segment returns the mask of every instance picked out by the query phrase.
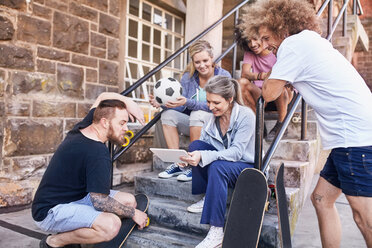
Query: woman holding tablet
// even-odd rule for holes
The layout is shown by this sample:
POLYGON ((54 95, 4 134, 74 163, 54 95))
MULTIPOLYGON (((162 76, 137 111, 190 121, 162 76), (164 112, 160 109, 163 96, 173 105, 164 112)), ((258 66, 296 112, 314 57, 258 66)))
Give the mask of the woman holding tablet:
MULTIPOLYGON (((212 48, 209 42, 205 40, 198 40, 189 47, 189 54, 192 61, 188 64, 187 68, 180 81, 183 89, 182 96, 175 101, 166 103, 165 107, 169 109, 162 114, 161 119, 164 136, 168 149, 179 149, 179 132, 190 136, 190 142, 199 139, 201 130, 205 122, 211 115, 206 102, 206 94, 204 89, 208 80, 215 75, 222 75, 230 77, 230 73, 213 63, 213 53, 212 48)), ((179 181, 189 181, 193 178, 191 169, 185 169, 183 172, 175 162, 157 176, 161 178, 169 178, 176 176, 179 181)), ((149 102, 155 107, 160 107, 152 95, 149 102)))
POLYGON ((200 140, 193 141, 189 147, 189 157, 181 157, 182 160, 192 166, 192 194, 205 194, 205 197, 200 201, 188 207, 187 210, 191 212, 202 212, 201 224, 210 224, 211 226, 207 236, 196 248, 218 247, 222 243, 225 218, 227 195, 228 187, 234 187, 237 179, 241 171, 246 168, 253 167, 254 157, 254 144, 255 114, 250 108, 243 106, 243 102, 239 84, 236 80, 221 76, 215 76, 208 81, 205 87, 207 102, 209 108, 213 114, 210 120, 204 125, 201 133, 200 140))

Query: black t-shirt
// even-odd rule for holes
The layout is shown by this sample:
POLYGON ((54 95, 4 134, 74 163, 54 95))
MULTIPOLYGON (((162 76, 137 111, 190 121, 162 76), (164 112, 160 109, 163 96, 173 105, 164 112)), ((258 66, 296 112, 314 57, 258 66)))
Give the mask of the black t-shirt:
POLYGON ((49 210, 59 204, 67 203, 81 199, 86 196, 88 192, 109 194, 111 183, 111 158, 107 147, 104 143, 92 140, 84 136, 79 130, 86 127, 92 123, 94 109, 92 109, 84 119, 76 125, 67 135, 54 154, 43 176, 39 186, 36 192, 32 206, 32 215, 35 221, 42 221, 46 217, 49 210))

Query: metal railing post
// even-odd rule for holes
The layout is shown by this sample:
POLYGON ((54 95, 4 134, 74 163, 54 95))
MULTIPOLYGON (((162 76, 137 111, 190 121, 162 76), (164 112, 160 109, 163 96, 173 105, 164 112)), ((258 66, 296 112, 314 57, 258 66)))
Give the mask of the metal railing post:
POLYGON ((304 99, 302 99, 301 108, 301 140, 306 140, 307 132, 307 104, 304 99))
POLYGON ((330 0, 329 4, 328 5, 328 19, 327 32, 327 36, 330 35, 331 32, 333 27, 333 0, 330 0))
MULTIPOLYGON (((233 54, 232 71, 232 77, 235 78, 236 71, 236 67, 237 51, 237 46, 235 45, 233 49, 233 54)), ((239 12, 239 10, 236 10, 234 20, 234 24, 235 28, 238 22, 239 12)))
POLYGON ((254 163, 255 161, 254 167, 259 170, 261 170, 262 164, 263 143, 263 139, 264 121, 264 100, 262 96, 260 96, 257 102, 256 107, 256 118, 255 139, 255 156, 254 163))

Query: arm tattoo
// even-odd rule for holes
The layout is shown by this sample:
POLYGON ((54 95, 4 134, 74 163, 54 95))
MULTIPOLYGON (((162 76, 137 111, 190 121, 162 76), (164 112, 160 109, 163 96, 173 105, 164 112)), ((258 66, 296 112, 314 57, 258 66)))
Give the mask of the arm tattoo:
POLYGON ((316 194, 314 194, 314 197, 317 202, 321 202, 321 201, 323 197, 323 196, 316 194))
POLYGON ((126 218, 131 218, 133 217, 135 213, 135 209, 132 207, 126 206, 118 202, 118 201, 111 197, 107 195, 99 193, 90 193, 92 202, 93 205, 96 210, 106 212, 113 213, 117 215, 121 218, 125 217, 126 218))

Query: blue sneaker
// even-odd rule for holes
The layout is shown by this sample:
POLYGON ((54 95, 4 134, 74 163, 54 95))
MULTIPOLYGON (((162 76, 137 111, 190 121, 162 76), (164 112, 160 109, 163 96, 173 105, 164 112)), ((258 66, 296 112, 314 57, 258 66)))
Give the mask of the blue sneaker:
POLYGON ((184 170, 178 177, 177 175, 177 180, 179 181, 188 182, 186 181, 191 181, 192 179, 192 169, 191 168, 184 170))
POLYGON ((177 164, 173 163, 164 171, 158 174, 158 177, 161 178, 167 179, 172 177, 177 176, 183 173, 183 172, 179 167, 177 164))

